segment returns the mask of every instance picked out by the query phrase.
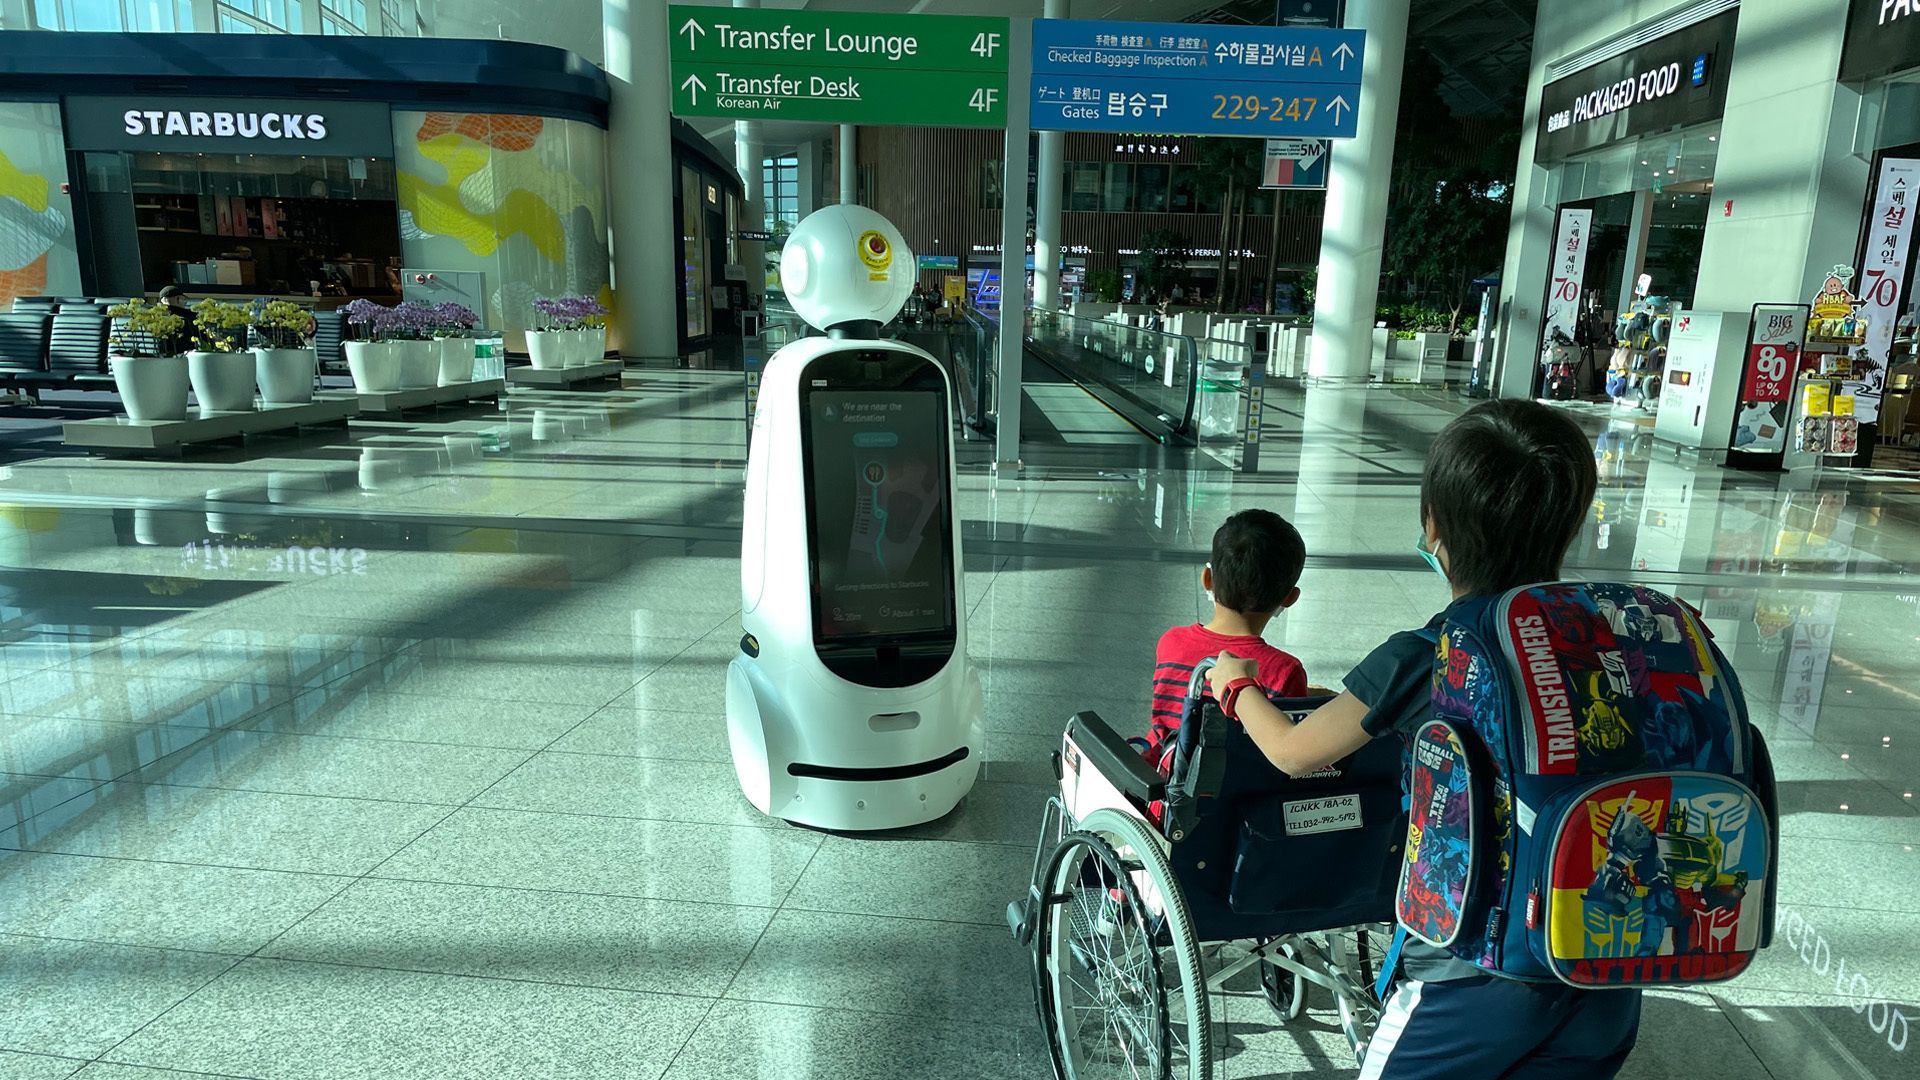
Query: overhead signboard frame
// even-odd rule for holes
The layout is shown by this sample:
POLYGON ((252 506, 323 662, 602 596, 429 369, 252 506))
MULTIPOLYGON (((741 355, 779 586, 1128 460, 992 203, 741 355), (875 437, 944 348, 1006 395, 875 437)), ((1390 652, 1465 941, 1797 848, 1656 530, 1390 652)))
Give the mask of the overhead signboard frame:
POLYGON ((1858 82, 1920 66, 1920 4, 1907 0, 1852 0, 1839 78, 1844 82, 1858 82))
POLYGON ((1719 120, 1723 113, 1739 15, 1737 7, 1667 34, 1650 42, 1549 83, 1542 90, 1534 160, 1544 165, 1633 136, 1719 120))
POLYGON ((1005 17, 849 13, 670 5, 673 113, 683 116, 994 128, 1006 126, 1008 21, 1005 17))
POLYGON ((1031 125, 1033 129, 1261 137, 1352 137, 1356 131, 1365 45, 1363 30, 1043 19, 1033 22, 1031 125))

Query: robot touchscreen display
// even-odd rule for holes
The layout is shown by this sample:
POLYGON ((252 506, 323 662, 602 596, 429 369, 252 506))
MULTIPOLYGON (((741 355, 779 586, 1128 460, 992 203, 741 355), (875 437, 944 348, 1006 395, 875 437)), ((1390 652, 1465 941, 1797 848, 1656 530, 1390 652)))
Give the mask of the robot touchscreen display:
POLYGON ((943 435, 946 425, 939 394, 923 391, 815 390, 808 395, 811 467, 809 501, 813 516, 818 632, 823 639, 951 631, 950 513, 944 502, 946 466, 943 435))

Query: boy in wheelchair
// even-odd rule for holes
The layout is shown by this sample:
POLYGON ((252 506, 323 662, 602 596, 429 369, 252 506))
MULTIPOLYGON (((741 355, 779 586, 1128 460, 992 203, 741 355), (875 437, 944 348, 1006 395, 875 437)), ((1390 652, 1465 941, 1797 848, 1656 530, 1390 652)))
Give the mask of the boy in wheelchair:
MULTIPOLYGON (((1592 503, 1597 480, 1592 447, 1566 414, 1531 401, 1499 400, 1476 406, 1442 431, 1429 451, 1421 488, 1421 528, 1415 549, 1450 585, 1454 605, 1560 575, 1561 562, 1592 503)), ((1615 1076, 1635 1043, 1640 1015, 1640 990, 1621 989, 1598 992, 1568 986, 1526 983, 1482 971, 1442 949, 1409 938, 1400 957, 1399 979, 1368 1048, 1361 1079, 1576 1077, 1603 1080, 1615 1076)), ((1393 735, 1409 738, 1429 720, 1436 634, 1448 615, 1442 610, 1424 629, 1394 634, 1347 675, 1344 692, 1297 722, 1252 689, 1263 685, 1259 663, 1223 650, 1207 677, 1214 697, 1276 767, 1293 776, 1303 776, 1345 758, 1373 739, 1393 735)))
POLYGON ((1299 660, 1260 638, 1265 626, 1281 611, 1296 602, 1307 550, 1297 530, 1277 514, 1253 508, 1230 516, 1212 537, 1211 558, 1200 579, 1213 604, 1212 618, 1206 623, 1174 626, 1157 642, 1150 725, 1142 755, 1165 774, 1187 702, 1188 685, 1201 662, 1221 653, 1231 653, 1254 664, 1260 685, 1277 697, 1299 697, 1308 693, 1307 679, 1299 660))

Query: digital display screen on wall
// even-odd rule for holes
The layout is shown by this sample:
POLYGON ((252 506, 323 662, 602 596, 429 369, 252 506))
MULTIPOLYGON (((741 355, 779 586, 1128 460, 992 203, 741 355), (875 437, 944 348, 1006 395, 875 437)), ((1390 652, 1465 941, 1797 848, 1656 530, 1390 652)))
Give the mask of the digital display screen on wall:
POLYGON ((807 396, 810 462, 808 503, 812 518, 817 637, 822 641, 952 631, 951 514, 946 501, 946 435, 948 423, 940 393, 932 390, 859 390, 815 387, 807 396))
POLYGON ((1537 163, 1549 163, 1632 136, 1713 121, 1722 116, 1739 12, 1735 9, 1683 28, 1548 84, 1542 91, 1535 157, 1537 163))

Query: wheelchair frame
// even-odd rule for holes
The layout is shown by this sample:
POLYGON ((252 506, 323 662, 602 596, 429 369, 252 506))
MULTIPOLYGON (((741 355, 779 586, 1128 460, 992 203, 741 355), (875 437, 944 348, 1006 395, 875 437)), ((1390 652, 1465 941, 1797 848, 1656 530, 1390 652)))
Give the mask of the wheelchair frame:
MULTIPOLYGON (((1382 1008, 1373 988, 1373 968, 1386 955, 1389 926, 1377 922, 1310 931, 1199 938, 1184 890, 1168 856, 1182 836, 1178 825, 1155 826, 1145 807, 1166 794, 1167 781, 1095 714, 1081 712, 1068 723, 1054 766, 1062 791, 1046 805, 1026 897, 1009 905, 1008 918, 1014 937, 1033 951, 1036 1005, 1045 1026, 1056 1077, 1066 1080, 1103 1076, 1214 1080, 1216 1039, 1212 1001, 1235 976, 1255 966, 1281 1024, 1300 1018, 1308 983, 1331 993, 1341 1028, 1358 1061, 1362 1061, 1382 1008), (1244 955, 1227 958, 1229 946, 1244 948, 1244 955), (1211 959, 1202 946, 1217 946, 1211 959)), ((1272 921, 1249 916, 1248 924, 1272 921)))

